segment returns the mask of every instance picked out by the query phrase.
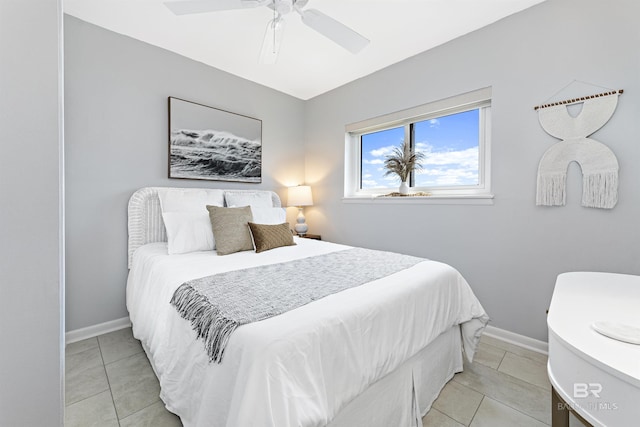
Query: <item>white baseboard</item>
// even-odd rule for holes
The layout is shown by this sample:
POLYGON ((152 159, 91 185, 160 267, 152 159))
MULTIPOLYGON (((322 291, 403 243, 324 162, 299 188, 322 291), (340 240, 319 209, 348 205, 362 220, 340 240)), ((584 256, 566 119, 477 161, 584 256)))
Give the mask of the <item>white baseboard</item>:
POLYGON ((87 327, 67 332, 65 335, 65 344, 68 344, 94 337, 110 332, 123 329, 132 325, 128 316, 122 318, 118 319, 87 327))
POLYGON ((484 334, 490 337, 515 345, 543 354, 548 355, 548 343, 522 335, 498 328, 491 326, 487 326, 485 329, 484 334))

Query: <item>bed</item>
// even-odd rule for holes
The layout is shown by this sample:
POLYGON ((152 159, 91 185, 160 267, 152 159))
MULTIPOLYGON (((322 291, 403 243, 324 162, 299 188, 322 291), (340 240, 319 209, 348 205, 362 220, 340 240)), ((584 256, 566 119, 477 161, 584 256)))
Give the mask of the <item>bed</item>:
MULTIPOLYGON (((194 210, 192 194, 203 190, 148 187, 134 192, 129 203, 129 272, 126 295, 134 336, 140 340, 160 383, 162 399, 168 410, 178 415, 186 427, 290 427, 422 426, 421 420, 449 378, 462 370, 463 358, 472 359, 488 317, 464 278, 453 267, 427 259, 384 277, 332 294, 279 315, 240 326, 230 336, 220 363, 213 362, 193 327, 170 303, 175 292, 185 282, 212 275, 263 266, 280 265, 350 251, 350 247, 333 243, 294 237, 293 244, 261 252, 241 251, 222 256, 214 250, 199 250, 175 254, 175 224, 160 196, 177 193, 182 196, 173 199, 174 206, 186 199, 194 210)), ((231 195, 222 190, 204 190, 220 192, 213 196, 220 206, 241 206, 244 195, 269 204, 272 210, 281 206, 277 193, 258 190, 232 191, 241 198, 230 204, 231 195)), ((315 274, 312 268, 290 274, 305 280, 315 274)), ((192 215, 181 211, 177 216, 192 215)))

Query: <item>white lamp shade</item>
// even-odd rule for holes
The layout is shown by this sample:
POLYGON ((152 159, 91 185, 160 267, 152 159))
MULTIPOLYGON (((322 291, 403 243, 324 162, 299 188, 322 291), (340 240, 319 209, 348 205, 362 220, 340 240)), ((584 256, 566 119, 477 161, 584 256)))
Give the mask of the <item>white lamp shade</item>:
POLYGON ((311 188, 312 187, 304 185, 293 187, 288 187, 288 206, 309 206, 313 205, 313 202, 311 188))

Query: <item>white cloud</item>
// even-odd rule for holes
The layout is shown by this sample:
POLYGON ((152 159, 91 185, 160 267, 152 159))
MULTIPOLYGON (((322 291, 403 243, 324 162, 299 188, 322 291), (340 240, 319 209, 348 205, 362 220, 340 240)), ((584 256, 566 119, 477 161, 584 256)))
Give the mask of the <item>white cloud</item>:
MULTIPOLYGON (((416 150, 426 154, 422 163, 423 169, 416 170, 416 184, 419 186, 438 187, 456 185, 475 185, 478 181, 478 147, 459 150, 452 150, 434 151, 434 146, 427 141, 423 141, 416 144, 416 150)), ((378 157, 370 160, 363 159, 363 164, 376 165, 375 169, 371 168, 363 171, 363 188, 391 188, 398 184, 398 179, 396 175, 383 176, 385 170, 382 166, 384 162, 384 157, 390 153, 394 146, 387 146, 379 149, 370 151, 371 156, 378 157)))
POLYGON ((396 146, 394 145, 389 145, 391 146, 386 146, 375 149, 370 151, 369 154, 375 157, 385 157, 390 154, 391 154, 393 150, 396 146))
POLYGON ((380 159, 375 159, 371 160, 363 159, 363 163, 366 164, 375 165, 379 165, 384 164, 384 160, 380 159))
POLYGON ((478 147, 474 147, 458 151, 434 152, 426 153, 426 156, 422 163, 424 167, 431 165, 462 165, 469 168, 473 168, 477 169, 478 165, 478 147))
POLYGON ((455 151, 449 151, 433 152, 432 147, 428 144, 419 144, 418 149, 425 153, 426 156, 422 163, 423 169, 416 171, 417 177, 418 185, 424 186, 472 185, 478 183, 478 147, 455 151))

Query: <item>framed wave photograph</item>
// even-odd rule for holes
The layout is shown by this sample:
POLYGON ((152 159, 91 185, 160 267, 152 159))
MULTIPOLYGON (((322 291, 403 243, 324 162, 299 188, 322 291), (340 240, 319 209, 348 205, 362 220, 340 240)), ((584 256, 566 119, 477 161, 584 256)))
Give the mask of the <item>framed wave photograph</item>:
POLYGON ((262 168, 262 121, 251 117, 233 113, 173 97, 168 97, 169 119, 169 178, 230 181, 252 183, 260 183, 262 168))

